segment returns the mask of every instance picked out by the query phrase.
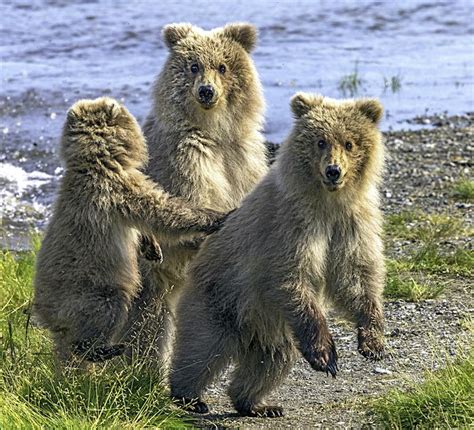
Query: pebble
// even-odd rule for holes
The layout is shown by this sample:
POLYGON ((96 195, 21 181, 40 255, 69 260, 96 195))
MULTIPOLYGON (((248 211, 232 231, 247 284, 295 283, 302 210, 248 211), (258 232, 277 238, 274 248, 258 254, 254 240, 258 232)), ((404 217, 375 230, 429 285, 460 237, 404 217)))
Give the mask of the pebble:
POLYGON ((374 372, 378 374, 384 374, 388 375, 392 374, 392 371, 389 370, 381 367, 375 367, 374 372))

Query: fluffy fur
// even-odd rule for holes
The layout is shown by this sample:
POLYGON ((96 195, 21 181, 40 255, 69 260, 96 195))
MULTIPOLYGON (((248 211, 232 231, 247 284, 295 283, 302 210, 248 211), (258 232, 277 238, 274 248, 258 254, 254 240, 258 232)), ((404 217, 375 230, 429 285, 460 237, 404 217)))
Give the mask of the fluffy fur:
POLYGON ((222 214, 209 210, 197 210, 178 198, 171 197, 139 171, 147 160, 147 149, 139 126, 127 110, 112 99, 102 98, 79 101, 69 110, 63 132, 60 150, 65 169, 53 215, 46 232, 37 261, 33 310, 40 323, 52 332, 59 358, 64 362, 72 361, 74 355, 93 361, 108 359, 123 352, 123 345, 112 345, 116 340, 126 319, 131 302, 139 287, 140 281, 137 259, 138 231, 172 242, 202 232, 211 231, 217 227, 222 214))
MULTIPOLYGON (((148 174, 169 192, 183 198, 197 206, 226 211, 236 208, 242 199, 267 172, 267 154, 261 133, 264 105, 261 86, 253 63, 249 54, 256 44, 257 34, 253 26, 246 24, 232 24, 208 32, 188 24, 171 24, 163 29, 163 38, 169 50, 169 56, 154 86, 154 105, 145 122, 144 131, 151 155, 148 174), (209 100, 200 98, 201 87, 212 87, 213 97, 209 100)), ((144 285, 136 301, 127 329, 132 335, 136 354, 165 360, 169 351, 169 342, 173 329, 172 314, 185 277, 186 267, 198 248, 198 242, 175 244, 161 242, 164 256, 163 264, 157 267, 148 266, 143 281, 144 285)))
POLYGON ((383 109, 378 101, 369 99, 338 101, 307 94, 297 94, 291 102, 296 124, 268 174, 230 217, 221 231, 206 241, 190 267, 188 281, 178 308, 177 337, 170 378, 173 397, 198 412, 207 412, 207 407, 201 397, 204 390, 231 360, 237 364, 228 390, 236 410, 244 415, 281 416, 282 407, 266 405, 264 399, 286 377, 299 351, 314 369, 335 375, 337 371, 337 353, 321 307, 324 297, 355 322, 358 332, 359 352, 366 357, 377 359, 383 355, 383 322, 382 291, 385 276, 378 189, 384 158, 384 150, 378 126, 383 109), (335 182, 328 183, 326 167, 338 165, 342 173, 335 182))

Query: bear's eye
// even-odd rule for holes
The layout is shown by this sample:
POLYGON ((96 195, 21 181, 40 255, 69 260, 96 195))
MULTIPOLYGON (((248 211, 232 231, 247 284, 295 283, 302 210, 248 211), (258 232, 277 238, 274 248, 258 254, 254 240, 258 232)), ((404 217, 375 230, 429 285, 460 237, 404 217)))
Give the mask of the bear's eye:
POLYGON ((225 65, 221 64, 218 69, 221 74, 225 74, 226 70, 226 69, 225 65))
POLYGON ((198 73, 199 69, 199 68, 198 64, 194 63, 195 64, 192 64, 190 69, 193 74, 194 74, 198 73))
POLYGON ((351 151, 353 147, 352 143, 350 142, 346 142, 345 145, 345 147, 347 151, 351 151))
POLYGON ((318 142, 318 146, 320 149, 324 149, 325 148, 327 144, 325 140, 319 140, 318 142))

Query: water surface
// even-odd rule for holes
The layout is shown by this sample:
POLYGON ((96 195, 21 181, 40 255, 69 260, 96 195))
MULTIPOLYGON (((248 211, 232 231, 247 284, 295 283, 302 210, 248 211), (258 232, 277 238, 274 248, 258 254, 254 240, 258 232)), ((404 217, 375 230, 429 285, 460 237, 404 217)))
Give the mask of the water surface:
POLYGON ((386 107, 383 129, 410 128, 406 120, 425 113, 444 112, 456 114, 474 110, 474 5, 472 1, 450 1, 430 2, 419 0, 397 2, 368 0, 354 1, 308 1, 274 2, 257 1, 207 2, 200 0, 172 2, 133 1, 15 1, 3 0, 0 6, 1 26, 0 30, 1 82, 0 105, 0 140, 2 147, 0 163, 0 213, 4 230, 21 232, 27 223, 41 227, 49 211, 60 171, 55 149, 66 109, 77 98, 108 95, 121 99, 141 121, 150 107, 150 85, 166 58, 167 52, 160 35, 162 26, 171 22, 190 22, 208 29, 233 21, 248 21, 258 26, 260 37, 254 56, 264 87, 267 104, 266 136, 270 141, 281 142, 292 124, 288 101, 295 91, 313 91, 334 97, 350 96, 340 90, 341 81, 357 69, 358 95, 379 97, 386 107))

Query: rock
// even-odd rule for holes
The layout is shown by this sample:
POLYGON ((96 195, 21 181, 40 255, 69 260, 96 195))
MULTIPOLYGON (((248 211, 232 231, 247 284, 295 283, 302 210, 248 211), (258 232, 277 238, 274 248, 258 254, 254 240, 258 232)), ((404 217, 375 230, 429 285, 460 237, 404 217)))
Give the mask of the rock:
POLYGON ((374 371, 376 374, 380 374, 391 375, 392 373, 393 372, 389 370, 381 367, 375 367, 374 371))

